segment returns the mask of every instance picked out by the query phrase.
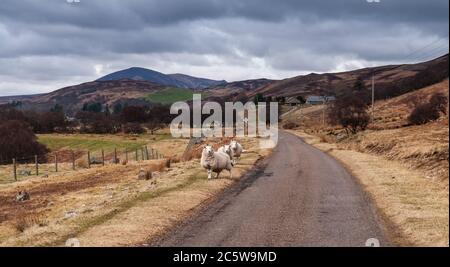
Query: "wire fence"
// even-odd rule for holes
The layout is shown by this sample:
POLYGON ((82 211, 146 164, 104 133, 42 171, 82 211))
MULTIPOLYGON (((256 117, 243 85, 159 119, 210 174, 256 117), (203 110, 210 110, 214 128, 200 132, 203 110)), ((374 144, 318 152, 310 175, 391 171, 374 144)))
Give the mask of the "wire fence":
POLYGON ((164 155, 157 150, 146 145, 136 149, 114 149, 111 151, 100 150, 92 151, 77 151, 71 150, 57 151, 42 155, 36 155, 25 157, 19 157, 8 160, 0 160, 0 183, 12 182, 22 180, 28 177, 37 176, 47 176, 52 173, 68 171, 73 171, 101 166, 116 164, 121 164, 125 165, 131 162, 138 162, 148 160, 163 159, 164 155))

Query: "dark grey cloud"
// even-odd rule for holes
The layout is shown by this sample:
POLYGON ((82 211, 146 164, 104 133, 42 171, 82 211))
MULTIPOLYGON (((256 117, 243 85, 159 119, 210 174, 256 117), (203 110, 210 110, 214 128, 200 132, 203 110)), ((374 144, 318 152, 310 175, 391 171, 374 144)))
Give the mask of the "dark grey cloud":
POLYGON ((278 1, 268 0, 159 0, 83 0, 78 4, 70 4, 65 0, 3 0, 0 7, 0 95, 48 91, 64 85, 91 80, 110 71, 132 66, 150 67, 165 72, 179 72, 211 78, 232 80, 261 77, 280 78, 311 72, 335 71, 367 66, 426 59, 448 51, 448 0, 382 0, 378 3, 370 3, 366 0, 320 0, 316 1, 282 0, 278 1), (428 48, 408 57, 413 52, 429 44, 428 48))

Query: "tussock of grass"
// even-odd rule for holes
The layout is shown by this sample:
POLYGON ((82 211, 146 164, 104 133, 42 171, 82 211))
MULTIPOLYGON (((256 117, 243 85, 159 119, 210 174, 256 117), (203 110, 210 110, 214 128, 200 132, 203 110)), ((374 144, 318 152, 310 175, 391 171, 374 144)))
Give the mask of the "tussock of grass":
POLYGON ((21 233, 25 231, 29 228, 35 226, 43 227, 48 225, 48 222, 44 215, 35 214, 33 215, 28 215, 20 218, 15 221, 14 224, 15 229, 21 233))

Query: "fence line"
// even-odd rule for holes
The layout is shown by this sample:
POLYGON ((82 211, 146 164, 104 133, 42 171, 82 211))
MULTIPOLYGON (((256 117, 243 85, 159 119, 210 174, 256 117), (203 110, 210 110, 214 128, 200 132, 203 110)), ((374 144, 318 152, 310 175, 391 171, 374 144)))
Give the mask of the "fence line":
MULTIPOLYGON (((30 176, 38 176, 46 172, 41 171, 45 169, 49 172, 60 172, 64 167, 69 168, 74 171, 78 168, 83 169, 90 168, 94 165, 98 165, 105 166, 107 161, 104 148, 99 151, 93 151, 87 150, 85 155, 84 153, 76 155, 75 150, 70 150, 69 155, 56 151, 48 154, 36 155, 28 157, 14 158, 10 161, 6 160, 0 161, 0 165, 8 165, 12 163, 12 174, 15 182, 21 177, 30 176), (28 166, 23 170, 20 170, 19 166, 24 164, 28 166), (96 152, 101 154, 101 161, 95 156, 96 152), (76 165, 83 165, 86 164, 84 168, 76 165), (31 169, 35 168, 33 172, 28 165, 32 165, 31 169), (82 159, 86 156, 85 160, 82 159), (40 166, 44 166, 41 169, 40 166)), ((165 156, 153 148, 150 148, 146 145, 140 148, 136 148, 134 152, 134 159, 137 162, 148 160, 163 159, 165 156)), ((134 160, 129 155, 130 150, 126 148, 119 158, 118 149, 114 147, 111 157, 110 164, 121 164, 120 157, 125 159, 121 162, 127 164, 130 160, 134 160)))

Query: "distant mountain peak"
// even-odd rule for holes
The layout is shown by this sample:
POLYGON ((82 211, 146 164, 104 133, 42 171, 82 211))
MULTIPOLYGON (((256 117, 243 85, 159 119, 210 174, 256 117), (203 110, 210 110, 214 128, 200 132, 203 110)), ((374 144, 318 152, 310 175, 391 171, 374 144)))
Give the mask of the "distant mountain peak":
POLYGON ((155 83, 162 85, 183 88, 202 89, 219 85, 225 83, 225 81, 220 81, 202 78, 195 77, 184 74, 176 73, 178 74, 166 74, 153 70, 140 67, 130 67, 130 68, 122 70, 109 74, 98 79, 97 81, 109 81, 126 80, 147 81, 155 83))

